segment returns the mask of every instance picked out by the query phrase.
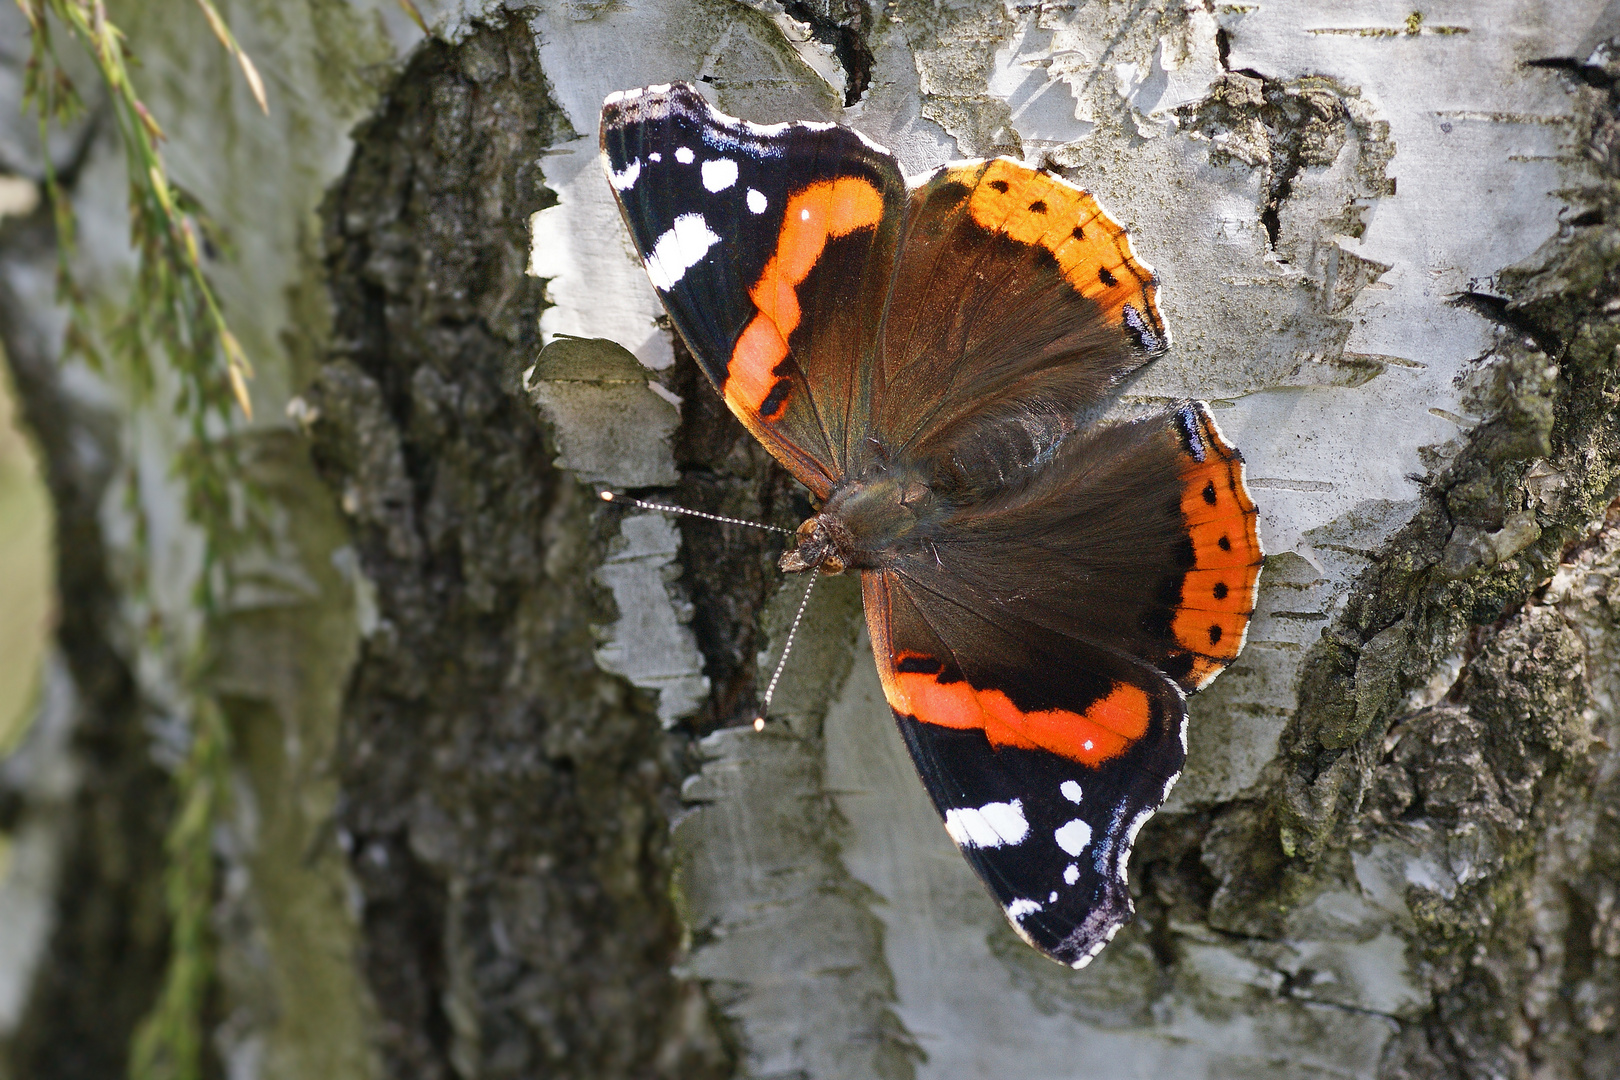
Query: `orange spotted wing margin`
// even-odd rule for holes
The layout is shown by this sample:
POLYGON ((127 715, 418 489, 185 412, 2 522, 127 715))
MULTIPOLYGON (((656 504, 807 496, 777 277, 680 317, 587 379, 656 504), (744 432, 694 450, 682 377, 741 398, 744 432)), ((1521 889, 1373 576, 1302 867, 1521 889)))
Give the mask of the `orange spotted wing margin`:
POLYGON ((1258 513, 1244 483, 1244 463, 1241 454, 1225 440, 1215 422, 1201 403, 1192 403, 1177 413, 1184 452, 1180 461, 1181 507, 1192 549, 1192 565, 1183 576, 1168 629, 1179 647, 1194 658, 1189 672, 1178 675, 1184 690, 1203 689, 1241 653, 1255 608, 1264 556, 1258 532, 1258 513))
POLYGON ((814 122, 759 126, 717 112, 691 85, 676 84, 610 95, 604 105, 600 130, 604 165, 637 251, 675 327, 731 409, 759 440, 819 497, 824 498, 867 452, 866 404, 876 327, 887 295, 907 191, 895 157, 848 128, 814 122))
POLYGON ((903 738, 948 833, 989 889, 1017 933, 1050 958, 1077 968, 1085 966, 1132 916, 1126 868, 1137 833, 1168 795, 1185 758, 1185 710, 1180 689, 1157 672, 1104 649, 1043 634, 1024 642, 994 628, 979 635, 970 654, 958 654, 929 623, 939 605, 917 603, 918 593, 890 570, 863 573, 863 589, 879 674, 903 738))

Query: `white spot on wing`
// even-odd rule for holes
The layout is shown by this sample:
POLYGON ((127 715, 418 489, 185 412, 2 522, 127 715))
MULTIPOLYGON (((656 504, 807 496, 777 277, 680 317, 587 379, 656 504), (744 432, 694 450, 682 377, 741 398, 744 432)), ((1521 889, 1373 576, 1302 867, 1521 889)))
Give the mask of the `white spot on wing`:
POLYGON ((1055 830, 1054 836, 1059 846, 1071 856, 1078 856, 1090 842, 1092 833, 1091 828, 1083 819, 1073 819, 1055 830))
POLYGON ((1065 883, 1072 886, 1077 882, 1079 875, 1078 865, 1070 863, 1065 869, 1064 874, 1064 879, 1065 883))
POLYGON ((945 826, 948 833, 960 847, 996 847, 1006 844, 1018 844, 1028 835, 1029 826, 1023 814, 1020 799, 1003 803, 990 803, 978 808, 959 808, 948 810, 945 819, 945 826))
POLYGON ((803 209, 801 212, 801 220, 808 221, 810 217, 810 211, 807 209, 803 209))
POLYGON ((693 151, 689 148, 685 147, 681 147, 674 150, 675 157, 678 162, 684 164, 689 164, 693 162, 695 156, 693 151))
POLYGON ((662 161, 662 153, 654 151, 648 154, 648 161, 654 163, 658 163, 662 161))
POLYGON ((1043 905, 1033 900, 1020 898, 1014 900, 1005 908, 1009 917, 1015 920, 1019 919, 1042 910, 1043 905))
POLYGON ((1055 890, 1049 893, 1048 903, 1055 903, 1058 898, 1058 894, 1055 890))
POLYGON ((641 168, 641 160, 638 158, 633 160, 621 171, 613 171, 610 166, 609 173, 610 184, 617 191, 624 191, 630 189, 637 181, 641 168))
POLYGON ((1063 796, 1070 801, 1079 804, 1082 800, 1082 790, 1080 785, 1076 782, 1072 780, 1066 780, 1060 786, 1060 791, 1063 796))
POLYGON ((720 241, 720 237, 710 229, 702 215, 693 213, 677 216, 670 230, 659 237, 645 262, 650 279, 656 288, 667 291, 684 276, 685 271, 702 260, 712 246, 720 241))
POLYGON ((747 190, 746 199, 748 209, 755 214, 761 214, 766 210, 768 203, 766 196, 757 190, 751 188, 747 190))
POLYGON ((700 169, 703 185, 708 191, 717 193, 730 187, 737 181, 738 167, 735 161, 725 158, 720 158, 704 162, 700 169))
POLYGON ((1088 751, 1093 749, 1094 747, 1093 741, 1088 739, 1083 744, 1083 748, 1088 751))

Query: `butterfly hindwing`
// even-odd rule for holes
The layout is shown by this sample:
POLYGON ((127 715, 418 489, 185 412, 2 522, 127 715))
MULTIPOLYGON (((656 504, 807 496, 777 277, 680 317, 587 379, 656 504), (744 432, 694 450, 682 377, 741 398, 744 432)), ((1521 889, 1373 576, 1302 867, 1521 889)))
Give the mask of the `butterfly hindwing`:
POLYGON ((906 189, 895 158, 849 129, 830 124, 795 123, 766 126, 739 121, 714 110, 693 87, 680 84, 613 95, 604 106, 601 133, 605 167, 638 251, 672 320, 705 372, 743 423, 821 498, 848 469, 851 444, 863 454, 867 430, 863 401, 874 344, 873 335, 888 288, 906 189))
POLYGON ((986 454, 977 438, 943 443, 938 459, 929 463, 933 489, 947 493, 968 485, 976 497, 956 505, 922 549, 898 553, 893 565, 907 580, 932 593, 957 597, 977 615, 1064 633, 1150 664, 1189 692, 1203 687, 1239 653, 1253 611, 1261 557, 1255 508, 1243 485, 1242 460, 1224 440, 1202 403, 1190 403, 1128 423, 1097 426, 1069 435, 1042 461, 986 454), (985 473, 1004 478, 991 496, 977 497, 985 473), (962 460, 978 462, 978 473, 961 476, 962 460))
POLYGON ((1183 695, 1169 680, 1145 666, 1090 644, 1020 626, 953 620, 946 601, 891 571, 873 571, 862 577, 875 654, 885 693, 921 777, 954 842, 987 885, 1020 935, 1055 960, 1084 967, 1132 914, 1125 873, 1135 834, 1162 802, 1180 772, 1185 753, 1183 695))

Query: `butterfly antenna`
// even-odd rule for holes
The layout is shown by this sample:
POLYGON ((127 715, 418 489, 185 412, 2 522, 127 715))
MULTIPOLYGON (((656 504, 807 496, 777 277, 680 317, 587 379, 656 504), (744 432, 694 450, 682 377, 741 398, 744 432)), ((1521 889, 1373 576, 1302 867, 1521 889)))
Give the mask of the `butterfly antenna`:
POLYGON ((606 502, 624 505, 632 505, 640 508, 674 514, 686 515, 727 524, 740 525, 783 534, 792 533, 788 529, 757 522, 708 513, 671 505, 654 503, 617 494, 605 490, 600 492, 601 499, 606 502))
POLYGON ((777 686, 785 668, 798 629, 807 608, 813 588, 820 575, 819 569, 812 573, 800 604, 789 629, 781 656, 766 689, 761 708, 753 723, 755 731, 762 731, 766 722, 766 717, 777 686))

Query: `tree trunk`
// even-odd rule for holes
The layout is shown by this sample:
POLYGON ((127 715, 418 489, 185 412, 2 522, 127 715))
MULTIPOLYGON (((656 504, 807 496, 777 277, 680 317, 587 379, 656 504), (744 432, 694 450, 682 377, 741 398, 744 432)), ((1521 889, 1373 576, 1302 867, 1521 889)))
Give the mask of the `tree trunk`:
MULTIPOLYGON (((1149 1077, 1608 1078, 1620 1069, 1620 416, 1620 16, 1595 0, 1440 5, 847 3, 707 0, 418 4, 431 37, 396 4, 232 2, 220 9, 269 87, 266 119, 193 4, 117 9, 176 179, 231 232, 208 268, 255 368, 255 417, 232 431, 238 499, 269 523, 231 555, 228 594, 208 613, 195 600, 208 566, 187 501, 175 383, 63 356, 64 312, 49 301, 57 241, 49 209, 0 222, 0 335, 55 503, 62 615, 34 730, 0 772, 0 819, 17 851, 0 894, 0 1078, 117 1076, 173 954, 164 900, 165 835, 194 718, 186 666, 197 653, 231 732, 231 798, 216 827, 207 1070, 232 1077, 1149 1077), (807 497, 730 416, 665 322, 597 165, 596 114, 608 91, 674 79, 698 81, 722 109, 754 120, 831 119, 858 126, 917 172, 952 158, 1011 153, 1093 190, 1159 272, 1174 350, 1125 387, 1114 414, 1202 397, 1246 458, 1268 557, 1247 651, 1192 707, 1188 768, 1129 864, 1137 917, 1087 970, 1064 970, 1022 945, 948 840, 912 771, 876 681, 853 581, 818 585, 764 733, 749 724, 804 586, 775 573, 779 543, 750 530, 603 505, 597 488, 794 527, 807 497)), ((81 221, 73 263, 97 334, 109 335, 130 292, 123 155, 104 106, 42 147, 16 105, 27 24, 0 12, 0 170, 40 179, 50 156, 81 221)))

